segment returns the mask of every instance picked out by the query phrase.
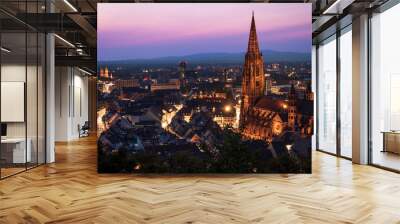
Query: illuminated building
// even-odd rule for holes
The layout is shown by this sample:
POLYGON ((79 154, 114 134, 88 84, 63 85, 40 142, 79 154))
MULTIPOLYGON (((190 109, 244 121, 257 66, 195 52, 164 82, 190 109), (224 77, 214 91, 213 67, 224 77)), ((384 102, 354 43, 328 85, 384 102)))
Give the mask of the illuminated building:
MULTIPOLYGON (((281 135, 287 131, 297 131, 304 135, 311 135, 313 130, 313 100, 311 88, 307 88, 303 98, 299 99, 296 92, 295 86, 291 84, 287 100, 281 97, 265 96, 267 82, 264 73, 264 61, 259 49, 255 24, 254 15, 252 17, 248 48, 246 55, 242 78, 242 93, 239 126, 244 136, 251 139, 256 139, 270 141, 275 137, 281 135)), ((270 85, 269 91, 275 92, 270 85)))
POLYGON ((227 93, 224 88, 224 83, 222 82, 214 82, 212 83, 203 83, 196 85, 196 89, 192 90, 192 97, 195 99, 208 99, 221 102, 222 100, 227 99, 227 93))
POLYGON ((185 73, 187 63, 185 61, 181 61, 179 64, 179 75, 180 85, 182 88, 185 87, 186 84, 185 73))
POLYGON ((265 74, 266 78, 266 95, 267 95, 271 93, 272 84, 272 80, 270 78, 271 75, 269 74, 265 74))
POLYGON ((140 85, 138 81, 139 80, 133 79, 129 79, 127 80, 118 80, 114 81, 114 84, 116 88, 133 87, 139 87, 140 85))
POLYGON ((109 70, 108 67, 103 68, 105 69, 101 68, 100 69, 100 78, 105 79, 113 79, 113 75, 112 74, 109 70))
POLYGON ((259 47, 258 42, 255 21, 253 12, 252 18, 249 39, 247 52, 245 56, 245 62, 243 70, 242 81, 242 97, 241 112, 240 127, 243 127, 246 121, 246 115, 251 107, 256 101, 260 97, 264 95, 265 91, 264 61, 261 53, 259 47))
POLYGON ((105 78, 109 78, 109 71, 107 67, 104 69, 104 72, 103 77, 105 78))
POLYGON ((170 82, 164 83, 155 83, 151 84, 151 90, 152 92, 160 90, 179 90, 180 88, 180 81, 178 80, 172 79, 168 81, 170 82))
POLYGON ((236 112, 234 107, 230 105, 226 105, 223 110, 217 111, 213 113, 213 120, 222 128, 224 128, 226 126, 236 127, 235 126, 236 116, 236 112))

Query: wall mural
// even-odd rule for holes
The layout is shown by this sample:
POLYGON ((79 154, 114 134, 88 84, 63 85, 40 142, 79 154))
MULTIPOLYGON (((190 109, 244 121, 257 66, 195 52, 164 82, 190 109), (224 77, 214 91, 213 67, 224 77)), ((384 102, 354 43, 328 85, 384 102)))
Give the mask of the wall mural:
POLYGON ((262 3, 240 4, 227 3, 211 4, 137 4, 99 3, 98 11, 98 172, 103 173, 128 172, 137 173, 311 173, 311 137, 313 133, 313 95, 311 88, 311 4, 266 4, 262 3))

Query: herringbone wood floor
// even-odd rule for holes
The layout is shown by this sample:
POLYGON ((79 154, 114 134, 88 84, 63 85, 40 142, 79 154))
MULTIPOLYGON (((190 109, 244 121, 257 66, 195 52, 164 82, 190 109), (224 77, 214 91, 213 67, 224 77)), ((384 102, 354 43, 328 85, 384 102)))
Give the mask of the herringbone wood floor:
POLYGON ((57 163, 40 167, 10 178, 0 181, 0 223, 214 223, 378 223, 400 223, 400 175, 381 170, 373 167, 353 165, 348 161, 318 152, 313 154, 313 175, 218 175, 162 176, 158 175, 136 176, 125 174, 100 175, 96 173, 96 147, 94 138, 88 138, 80 141, 57 145, 57 163))

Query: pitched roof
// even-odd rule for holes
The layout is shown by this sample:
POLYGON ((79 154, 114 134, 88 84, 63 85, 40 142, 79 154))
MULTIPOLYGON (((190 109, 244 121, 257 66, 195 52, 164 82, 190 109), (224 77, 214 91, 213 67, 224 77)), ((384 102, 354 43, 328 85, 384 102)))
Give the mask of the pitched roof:
POLYGON ((266 96, 261 96, 256 102, 254 107, 263 109, 267 109, 273 111, 278 112, 282 111, 282 107, 285 102, 284 100, 276 99, 266 96))
MULTIPOLYGON (((261 96, 256 102, 254 107, 257 108, 264 109, 276 112, 279 112, 280 114, 284 114, 283 105, 288 103, 286 101, 282 99, 278 99, 266 96, 261 96)), ((297 99, 296 102, 297 109, 297 113, 308 116, 313 116, 313 101, 304 100, 300 99, 297 99)))

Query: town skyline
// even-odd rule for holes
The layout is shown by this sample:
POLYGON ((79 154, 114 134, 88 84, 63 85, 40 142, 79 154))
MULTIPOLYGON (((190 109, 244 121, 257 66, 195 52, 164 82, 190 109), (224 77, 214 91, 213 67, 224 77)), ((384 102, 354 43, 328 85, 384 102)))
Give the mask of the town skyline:
POLYGON ((98 168, 98 172, 182 173, 311 173, 311 136, 313 132, 313 94, 311 88, 311 69, 310 56, 299 62, 280 62, 269 64, 264 62, 264 55, 261 50, 256 16, 253 12, 247 25, 250 29, 247 34, 244 57, 239 57, 237 63, 225 63, 214 58, 208 58, 215 64, 208 64, 193 60, 172 60, 168 63, 151 65, 147 62, 132 68, 132 61, 110 64, 99 63, 98 81, 97 85, 98 91, 98 168))

